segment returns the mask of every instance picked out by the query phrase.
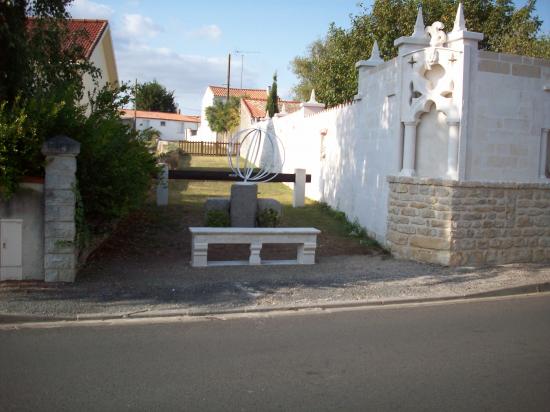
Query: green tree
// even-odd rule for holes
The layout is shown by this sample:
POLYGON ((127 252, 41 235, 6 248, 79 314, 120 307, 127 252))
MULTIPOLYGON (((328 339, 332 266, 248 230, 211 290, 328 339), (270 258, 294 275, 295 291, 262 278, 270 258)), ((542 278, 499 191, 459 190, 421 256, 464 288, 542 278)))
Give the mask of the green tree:
POLYGON ((278 104, 279 98, 277 92, 277 73, 275 72, 273 76, 273 82, 271 87, 270 92, 267 98, 266 111, 269 115, 269 117, 273 117, 275 113, 279 112, 278 104))
POLYGON ((206 108, 206 115, 211 131, 222 134, 224 138, 227 138, 228 133, 229 133, 239 126, 240 120, 240 101, 238 98, 231 96, 227 102, 222 100, 216 100, 213 105, 206 108))
MULTIPOLYGON (((40 149, 45 140, 61 133, 81 142, 81 151, 78 157, 77 177, 80 202, 78 216, 85 218, 86 224, 98 229, 125 215, 143 203, 151 183, 151 176, 156 172, 155 159, 149 152, 145 140, 120 121, 120 109, 128 104, 130 98, 126 86, 116 88, 109 85, 99 89, 97 82, 98 70, 86 61, 76 39, 72 39, 66 24, 68 0, 13 0, 0 2, 0 112, 0 194, 7 198, 16 191, 21 177, 27 175, 42 176, 44 159, 40 149), (90 107, 79 104, 84 91, 82 75, 91 74, 96 86, 90 94, 90 107), (20 47, 14 55, 14 46, 20 47)), ((82 228, 79 218, 77 224, 82 228)))
MULTIPOLYGON (((318 100, 331 106, 351 100, 356 93, 357 85, 357 73, 354 66, 356 62, 369 57, 373 42, 377 39, 382 59, 388 60, 397 56, 397 48, 393 45, 394 40, 402 36, 408 36, 412 33, 420 0, 375 0, 371 9, 361 5, 362 11, 356 15, 351 15, 350 29, 344 29, 331 24, 325 37, 312 43, 304 56, 298 56, 291 62, 291 66, 299 81, 294 88, 295 98, 306 101, 312 89, 315 89, 318 100)), ((541 21, 534 13, 536 0, 528 0, 525 6, 516 8, 512 0, 463 0, 467 29, 484 33, 485 37, 480 44, 480 48, 497 52, 502 52, 546 58, 550 58, 550 40, 548 36, 540 33, 541 21)), ((452 28, 459 0, 421 0, 425 23, 442 21, 448 31, 452 28)))
POLYGON ((174 91, 169 91, 155 80, 151 82, 147 82, 137 85, 135 96, 135 100, 137 110, 153 111, 175 113, 177 110, 174 95, 174 91))

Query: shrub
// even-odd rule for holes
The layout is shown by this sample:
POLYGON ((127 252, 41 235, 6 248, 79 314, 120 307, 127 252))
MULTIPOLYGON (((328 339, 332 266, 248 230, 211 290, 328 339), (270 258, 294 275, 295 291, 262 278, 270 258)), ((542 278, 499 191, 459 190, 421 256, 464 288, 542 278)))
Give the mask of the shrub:
POLYGON ((277 211, 271 208, 267 208, 257 213, 257 223, 258 227, 276 227, 279 225, 281 217, 277 211))
POLYGON ((221 210, 209 210, 206 214, 206 219, 205 225, 208 227, 228 227, 231 225, 229 213, 225 211, 221 210))

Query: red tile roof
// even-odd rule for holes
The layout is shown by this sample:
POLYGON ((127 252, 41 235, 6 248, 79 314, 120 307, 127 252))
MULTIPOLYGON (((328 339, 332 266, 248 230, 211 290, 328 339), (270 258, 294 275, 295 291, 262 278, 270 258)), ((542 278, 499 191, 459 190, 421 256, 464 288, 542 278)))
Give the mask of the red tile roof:
MULTIPOLYGON (((97 20, 75 19, 68 19, 68 29, 70 33, 77 33, 81 32, 85 34, 77 37, 78 45, 82 47, 86 58, 89 58, 102 36, 108 25, 108 20, 97 20)), ((70 45, 66 45, 67 48, 70 45)))
MULTIPOLYGON (((229 96, 240 97, 248 97, 254 99, 267 99, 267 91, 264 89, 251 89, 229 88, 229 96)), ((210 85, 209 88, 213 91, 214 96, 219 97, 227 97, 227 87, 210 85)))
POLYGON ((200 123, 200 116, 177 114, 179 113, 171 113, 148 111, 143 111, 139 110, 135 111, 131 109, 122 109, 121 112, 121 117, 124 119, 134 118, 134 111, 136 119, 137 118, 168 120, 181 121, 195 123, 200 123))
MULTIPOLYGON (((101 38, 108 25, 108 20, 77 19, 67 19, 66 22, 70 37, 64 40, 63 49, 67 49, 74 44, 72 43, 76 40, 77 45, 81 47, 85 58, 90 58, 91 54, 101 38)), ((27 29, 33 29, 35 18, 29 17, 31 18, 27 18, 27 29)))
MULTIPOLYGON (((264 118, 266 114, 266 109, 267 99, 248 99, 244 98, 242 101, 246 107, 253 118, 264 118)), ((284 104, 286 113, 292 113, 299 110, 301 102, 297 101, 285 100, 279 100, 278 105, 280 113, 281 112, 284 104)))

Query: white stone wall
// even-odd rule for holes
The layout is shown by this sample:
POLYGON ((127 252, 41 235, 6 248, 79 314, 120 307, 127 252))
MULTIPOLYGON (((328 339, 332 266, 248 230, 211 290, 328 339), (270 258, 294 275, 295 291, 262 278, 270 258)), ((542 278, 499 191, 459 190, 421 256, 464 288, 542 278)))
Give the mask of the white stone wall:
MULTIPOLYGON (((311 176, 311 183, 306 184, 306 197, 325 202, 346 213, 349 219, 357 221, 381 242, 385 241, 388 191, 386 175, 398 173, 400 166, 400 124, 398 114, 397 85, 398 79, 395 59, 365 73, 361 84, 362 98, 354 103, 322 111, 316 114, 306 115, 304 109, 282 117, 278 117, 256 124, 275 134, 283 143, 286 156, 283 172, 293 173, 295 168, 304 168, 311 176)), ((262 150, 265 156, 269 157, 270 151, 266 145, 262 150)))
POLYGON ((470 128, 468 132, 466 167, 466 180, 524 182, 535 182, 541 180, 539 174, 542 130, 550 128, 550 92, 544 90, 544 86, 550 84, 550 61, 519 56, 479 51, 477 64, 473 67, 470 88, 471 97, 469 115, 470 128))

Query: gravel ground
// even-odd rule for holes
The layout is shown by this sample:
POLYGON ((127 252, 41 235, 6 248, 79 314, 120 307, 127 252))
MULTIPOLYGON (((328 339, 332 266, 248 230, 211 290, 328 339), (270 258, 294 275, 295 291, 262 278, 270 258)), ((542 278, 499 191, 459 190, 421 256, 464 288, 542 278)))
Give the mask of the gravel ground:
POLYGON ((156 310, 184 309, 191 310, 214 310, 331 303, 341 301, 379 301, 456 296, 485 292, 511 287, 550 282, 550 265, 517 264, 486 268, 451 268, 398 260, 383 255, 376 255, 321 257, 315 266, 272 266, 250 267, 246 266, 190 268, 187 257, 173 258, 168 263, 161 257, 110 258, 91 262, 80 273, 75 284, 14 283, 6 282, 0 283, 0 314, 23 314, 50 317, 73 317, 79 314, 92 314, 96 313, 123 314, 156 310))

